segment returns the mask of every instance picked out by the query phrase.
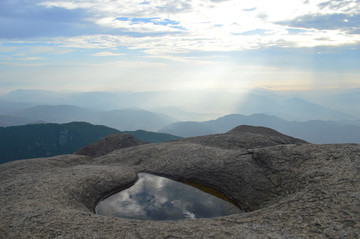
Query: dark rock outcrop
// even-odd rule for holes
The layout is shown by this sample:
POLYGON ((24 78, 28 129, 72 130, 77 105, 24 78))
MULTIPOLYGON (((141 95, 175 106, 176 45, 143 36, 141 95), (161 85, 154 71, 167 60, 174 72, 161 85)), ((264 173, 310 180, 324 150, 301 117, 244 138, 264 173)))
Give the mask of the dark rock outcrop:
POLYGON ((75 152, 74 154, 87 156, 92 157, 97 157, 105 155, 115 150, 131 147, 137 146, 145 143, 128 134, 114 134, 109 136, 108 136, 92 144, 86 146, 75 152))
POLYGON ((206 136, 159 144, 148 144, 117 150, 103 156, 94 158, 78 155, 68 155, 46 158, 11 162, 0 166, 0 201, 1 205, 0 234, 2 238, 208 238, 357 238, 360 233, 360 145, 354 144, 328 145, 312 145, 296 139, 285 137, 265 128, 254 128, 246 126, 238 128, 222 135, 206 136), (220 189, 240 203, 247 212, 218 218, 174 221, 143 221, 109 217, 93 214, 96 202, 114 190, 126 187, 137 178, 137 173, 145 171, 156 174, 165 175, 176 179, 204 184, 220 189), (270 145, 256 142, 260 138, 265 142, 272 142, 270 145))

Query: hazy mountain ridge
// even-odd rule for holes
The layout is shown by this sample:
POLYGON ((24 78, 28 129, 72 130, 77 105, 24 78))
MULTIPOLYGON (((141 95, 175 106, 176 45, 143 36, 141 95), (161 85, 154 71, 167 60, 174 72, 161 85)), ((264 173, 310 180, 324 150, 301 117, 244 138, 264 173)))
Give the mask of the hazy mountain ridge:
POLYGON ((360 102, 360 89, 350 89, 339 91, 326 90, 294 92, 288 91, 274 91, 257 88, 243 92, 237 92, 213 90, 167 91, 137 92, 62 92, 38 90, 17 90, 0 96, 0 111, 1 109, 1 102, 12 102, 14 109, 18 109, 24 103, 23 109, 31 106, 40 105, 71 105, 97 111, 107 111, 130 108, 138 108, 145 109, 152 112, 161 112, 179 120, 203 121, 223 115, 232 113, 249 115, 259 113, 264 113, 272 115, 276 115, 287 120, 303 121, 314 120, 356 120, 360 119, 360 110, 357 103, 360 102))
POLYGON ((182 137, 192 137, 206 135, 218 133, 218 131, 213 129, 209 126, 203 123, 204 122, 198 122, 189 121, 185 122, 176 122, 166 126, 158 131, 159 132, 163 133, 167 133, 175 135, 182 137))
MULTIPOLYGON (((106 136, 117 133, 121 133, 120 131, 106 126, 98 125, 94 125, 84 122, 71 122, 73 123, 59 124, 52 123, 5 127, 0 127, 0 163, 4 163, 13 160, 31 158, 46 157, 63 154, 70 154, 85 146, 90 144, 106 136)), ((147 142, 162 142, 179 139, 181 138, 171 135, 151 132, 141 131, 129 131, 125 133, 132 135, 138 139, 147 142)))
POLYGON ((107 111, 99 111, 87 109, 71 105, 40 105, 15 111, 10 115, 1 117, 9 119, 2 124, 0 116, 0 126, 13 126, 21 124, 19 123, 27 124, 38 121, 42 121, 52 123, 67 123, 75 121, 83 121, 95 124, 105 125, 120 130, 138 130, 138 129, 154 131, 159 129, 165 125, 175 121, 175 120, 164 114, 160 113, 154 113, 146 110, 131 108, 133 109, 127 109, 107 111), (13 122, 9 121, 13 118, 13 122))
POLYGON ((235 111, 237 113, 244 114, 248 115, 253 114, 263 113, 271 115, 275 115, 281 118, 288 120, 302 121, 315 120, 331 120, 354 119, 355 117, 353 115, 329 108, 309 101, 298 97, 282 97, 276 94, 263 92, 256 92, 248 94, 242 101, 242 104, 239 104, 235 111))
POLYGON ((354 88, 356 89, 351 89, 341 93, 335 94, 329 96, 325 96, 319 99, 319 98, 313 100, 314 102, 318 102, 327 107, 341 108, 343 112, 351 112, 352 115, 356 116, 357 119, 360 119, 360 109, 359 105, 360 99, 360 88, 354 88))
POLYGON ((164 108, 157 108, 150 110, 153 112, 166 114, 172 118, 177 119, 177 121, 194 121, 192 120, 200 121, 204 121, 213 119, 222 116, 222 114, 216 113, 208 113, 190 112, 185 110, 178 107, 168 107, 164 108))
POLYGON ((169 133, 183 137, 189 137, 205 135, 217 133, 223 133, 239 125, 247 125, 268 127, 287 135, 305 140, 311 143, 360 143, 360 125, 342 123, 339 121, 324 121, 316 120, 304 122, 290 121, 285 120, 278 117, 264 114, 256 114, 247 116, 239 114, 232 114, 213 120, 201 122, 178 122, 169 125, 158 131, 164 133, 169 133), (196 131, 195 123, 201 130, 196 131))
POLYGON ((105 125, 123 131, 145 130, 163 132, 184 137, 221 133, 225 132, 236 126, 245 124, 249 125, 269 127, 289 135, 306 140, 313 143, 336 143, 359 142, 360 113, 357 104, 360 100, 360 89, 350 89, 342 92, 334 91, 327 91, 323 93, 319 91, 314 91, 307 94, 293 93, 282 93, 261 89, 255 89, 241 94, 232 92, 206 91, 172 91, 144 92, 59 92, 32 90, 19 90, 0 96, 0 110, 4 109, 0 122, 0 126, 27 124, 42 121, 56 123, 66 123, 74 121, 85 121, 94 124, 105 125), (34 105, 35 103, 45 103, 49 105, 34 105), (178 102, 182 102, 185 107, 179 107, 178 102), (232 114, 220 113, 232 111, 232 114))
POLYGON ((31 124, 40 123, 46 123, 43 121, 27 117, 21 116, 4 115, 0 115, 0 127, 16 126, 21 125, 31 124))
POLYGON ((91 122, 91 123, 95 121, 97 116, 97 111, 90 110, 75 106, 71 105, 38 105, 33 107, 27 108, 13 112, 13 115, 21 116, 26 117, 36 118, 52 123, 66 123, 74 121, 82 121, 91 122))
POLYGON ((146 110, 138 109, 123 109, 121 110, 115 110, 101 113, 95 122, 99 124, 103 124, 123 131, 126 130, 140 130, 138 129, 154 131, 159 129, 169 123, 177 120, 173 119, 166 115, 161 113, 154 113, 146 110))

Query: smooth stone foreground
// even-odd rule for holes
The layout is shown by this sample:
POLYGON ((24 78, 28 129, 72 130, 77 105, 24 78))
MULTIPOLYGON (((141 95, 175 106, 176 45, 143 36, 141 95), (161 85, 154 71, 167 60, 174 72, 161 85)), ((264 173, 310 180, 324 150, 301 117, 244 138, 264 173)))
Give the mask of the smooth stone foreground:
POLYGON ((95 158, 78 155, 66 155, 49 158, 16 161, 0 165, 0 238, 191 238, 358 238, 360 234, 360 144, 312 145, 265 128, 241 126, 225 134, 199 137, 159 144, 147 144, 114 151, 106 155, 95 158), (125 219, 98 215, 94 213, 94 207, 99 200, 115 190, 126 187, 135 180, 138 172, 147 172, 170 177, 176 179, 204 184, 220 189, 241 203, 246 212, 217 218, 173 221, 156 221, 125 219))

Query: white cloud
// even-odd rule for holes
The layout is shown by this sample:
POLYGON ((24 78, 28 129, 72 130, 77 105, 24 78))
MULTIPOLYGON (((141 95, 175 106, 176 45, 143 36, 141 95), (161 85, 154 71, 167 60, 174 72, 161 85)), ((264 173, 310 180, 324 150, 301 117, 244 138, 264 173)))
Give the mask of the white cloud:
POLYGON ((41 60, 44 58, 40 57, 22 57, 24 58, 19 58, 20 60, 31 61, 41 60))
POLYGON ((49 8, 53 7, 62 8, 63 8, 71 10, 79 8, 91 8, 94 6, 96 6, 90 1, 68 1, 46 1, 38 3, 38 5, 45 6, 49 8))
POLYGON ((96 56, 121 56, 126 54, 120 53, 106 52, 99 52, 91 55, 96 56))
POLYGON ((291 1, 285 0, 277 0, 269 1, 265 0, 243 1, 232 0, 224 1, 210 1, 196 0, 190 1, 180 0, 172 1, 158 0, 150 1, 143 5, 141 0, 129 0, 113 1, 107 0, 79 1, 46 1, 40 4, 47 7, 58 7, 68 9, 81 9, 91 12, 93 17, 87 20, 104 28, 113 29, 118 29, 119 34, 80 35, 80 36, 56 38, 54 42, 66 47, 83 48, 107 48, 126 47, 130 49, 146 49, 145 52, 154 56, 170 56, 169 54, 197 51, 218 51, 222 52, 237 51, 271 46, 290 47, 304 47, 331 46, 360 43, 360 34, 348 34, 343 29, 329 30, 309 29, 297 26, 299 33, 293 33, 288 31, 289 26, 277 24, 281 21, 290 21, 306 15, 344 13, 348 14, 360 14, 360 9, 355 0, 335 1, 316 0, 312 1, 295 0, 291 1), (247 32, 263 29, 263 33, 253 34, 247 32))

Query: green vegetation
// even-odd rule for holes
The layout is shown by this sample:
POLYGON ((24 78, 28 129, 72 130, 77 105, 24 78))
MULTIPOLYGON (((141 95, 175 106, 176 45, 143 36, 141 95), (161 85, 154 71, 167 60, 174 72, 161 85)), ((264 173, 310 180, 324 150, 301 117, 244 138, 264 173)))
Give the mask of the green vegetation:
POLYGON ((18 159, 34 158, 39 157, 46 157, 63 154, 72 153, 86 145, 94 142, 110 134, 117 133, 117 130, 104 126, 96 126, 83 122, 72 122, 74 123, 60 124, 49 123, 45 124, 37 124, 0 128, 0 159, 2 163, 18 159))
MULTIPOLYGON (((84 122, 71 122, 73 123, 59 124, 52 123, 5 127, 0 127, 0 163, 3 163, 20 159, 47 157, 64 154, 70 154, 87 145, 95 142, 111 134, 122 132, 105 126, 95 125, 84 122)), ((140 130, 125 132, 143 141, 152 143, 163 142, 178 139, 180 138, 178 137, 166 134, 159 134, 140 130)))

